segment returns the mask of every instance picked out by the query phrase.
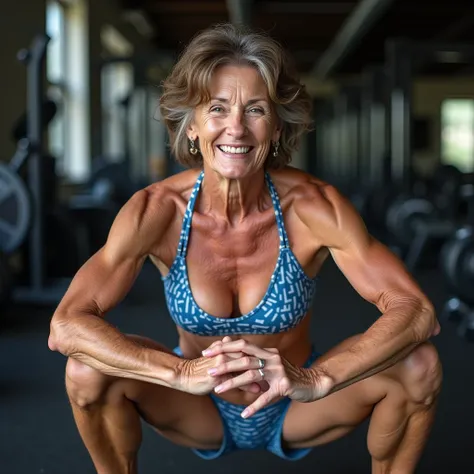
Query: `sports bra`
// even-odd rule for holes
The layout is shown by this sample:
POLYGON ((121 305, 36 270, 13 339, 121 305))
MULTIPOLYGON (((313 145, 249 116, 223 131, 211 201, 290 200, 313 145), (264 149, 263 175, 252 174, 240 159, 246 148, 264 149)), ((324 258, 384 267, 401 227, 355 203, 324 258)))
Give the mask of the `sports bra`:
POLYGON ((173 321, 184 330, 197 335, 210 336, 222 336, 234 334, 270 334, 284 332, 297 326, 303 319, 312 303, 315 291, 317 278, 308 278, 290 248, 283 221, 281 205, 276 190, 268 173, 264 175, 273 203, 280 239, 279 256, 266 293, 254 309, 240 317, 226 318, 213 316, 200 308, 193 297, 187 273, 186 255, 194 207, 205 173, 201 172, 193 189, 185 212, 176 257, 167 275, 162 277, 164 284, 166 303, 173 321))

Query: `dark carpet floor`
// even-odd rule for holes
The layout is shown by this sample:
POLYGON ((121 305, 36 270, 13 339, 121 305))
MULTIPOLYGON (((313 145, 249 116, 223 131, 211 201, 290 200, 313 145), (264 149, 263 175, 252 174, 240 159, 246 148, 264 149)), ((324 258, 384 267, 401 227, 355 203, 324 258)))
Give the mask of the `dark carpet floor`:
MULTIPOLYGON (((95 471, 75 428, 64 389, 63 375, 65 360, 61 355, 48 351, 47 340, 51 310, 14 307, 0 317, 0 474, 91 474, 95 471)), ((187 449, 173 445, 145 427, 143 443, 139 458, 140 474, 158 474, 200 472, 208 474, 269 472, 309 474, 366 474, 370 472, 370 461, 366 447, 367 422, 344 439, 316 449, 307 457, 297 463, 287 462, 261 451, 239 452, 215 461, 202 461, 187 449)), ((457 336, 454 324, 444 324, 441 333, 434 341, 440 353, 444 368, 444 387, 440 401, 437 419, 418 471, 423 474, 444 473, 474 473, 473 444, 471 429, 474 424, 474 347, 457 336)), ((356 294, 331 262, 324 268, 315 305, 311 331, 318 351, 325 351, 344 338, 364 330, 377 315, 376 311, 356 294)), ((165 309, 160 279, 151 266, 146 266, 126 301, 111 314, 110 319, 125 332, 147 335, 172 347, 177 341, 174 327, 165 309)), ((440 311, 447 295, 440 275, 435 271, 426 271, 416 277, 440 311)))

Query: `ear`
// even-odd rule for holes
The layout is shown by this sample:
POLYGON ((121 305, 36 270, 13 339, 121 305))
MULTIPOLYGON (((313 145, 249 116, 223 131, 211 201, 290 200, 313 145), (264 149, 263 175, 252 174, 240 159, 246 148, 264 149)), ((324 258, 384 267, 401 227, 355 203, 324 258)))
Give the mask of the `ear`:
POLYGON ((186 133, 189 139, 197 140, 198 132, 196 126, 192 122, 188 127, 186 131, 186 133))
POLYGON ((280 126, 277 126, 277 127, 274 132, 272 136, 272 140, 274 144, 280 140, 281 132, 282 131, 280 126))

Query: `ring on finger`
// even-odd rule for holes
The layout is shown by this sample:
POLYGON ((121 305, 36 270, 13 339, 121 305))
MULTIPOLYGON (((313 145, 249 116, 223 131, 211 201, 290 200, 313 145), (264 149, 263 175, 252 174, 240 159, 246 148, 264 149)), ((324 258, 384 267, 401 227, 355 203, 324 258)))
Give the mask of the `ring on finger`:
POLYGON ((260 368, 259 367, 258 371, 260 375, 262 377, 262 381, 264 379, 265 375, 264 371, 260 368))
POLYGON ((260 358, 258 359, 259 369, 263 369, 265 366, 265 360, 264 360, 260 358))

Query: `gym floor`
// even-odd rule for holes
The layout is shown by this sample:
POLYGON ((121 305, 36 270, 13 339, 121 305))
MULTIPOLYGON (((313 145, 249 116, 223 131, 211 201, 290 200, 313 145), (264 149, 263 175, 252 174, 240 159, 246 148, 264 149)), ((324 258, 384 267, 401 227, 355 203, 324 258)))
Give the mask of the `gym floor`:
MULTIPOLYGON (((0 331, 0 472, 7 474, 91 474, 95 471, 75 427, 65 392, 63 379, 65 358, 48 350, 47 340, 52 310, 12 307, 7 315, 3 315, 0 331)), ((195 472, 204 472, 208 474, 274 472, 289 473, 297 469, 298 473, 367 474, 370 470, 370 460, 366 447, 367 422, 340 441, 316 449, 308 456, 299 462, 286 462, 264 451, 238 452, 215 461, 203 461, 186 448, 173 445, 144 426, 144 440, 139 457, 139 474, 195 472)), ((472 456, 472 438, 469 428, 474 425, 471 395, 474 391, 474 347, 457 336, 455 325, 444 323, 440 334, 434 341, 440 353, 444 369, 444 387, 434 428, 418 470, 421 474, 474 472, 474 460, 472 456)), ((342 339, 364 330, 377 316, 377 311, 356 294, 333 263, 328 262, 323 270, 313 311, 312 332, 314 342, 318 351, 325 351, 342 339)), ((123 332, 147 335, 173 348, 177 341, 175 329, 166 311, 161 285, 158 273, 151 265, 146 265, 128 297, 109 317, 123 332)), ((439 272, 431 270, 415 275, 440 312, 447 294, 439 272)))

